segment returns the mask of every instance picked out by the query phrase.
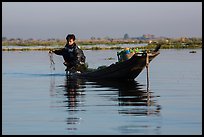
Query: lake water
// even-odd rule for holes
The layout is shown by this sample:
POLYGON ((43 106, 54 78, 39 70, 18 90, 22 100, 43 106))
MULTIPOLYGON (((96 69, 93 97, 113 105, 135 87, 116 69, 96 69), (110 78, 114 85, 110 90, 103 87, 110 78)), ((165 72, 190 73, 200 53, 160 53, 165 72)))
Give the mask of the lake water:
MULTIPOLYGON (((103 81, 103 82, 67 78, 65 74, 62 57, 55 55, 53 57, 55 64, 55 70, 50 69, 50 61, 47 51, 26 51, 22 52, 16 51, 9 51, 2 52, 2 134, 6 135, 10 134, 49 135, 131 135, 135 134, 138 135, 202 135, 202 49, 196 49, 196 53, 189 53, 189 49, 176 50, 174 49, 167 50, 160 50, 160 55, 155 58, 150 64, 150 91, 146 92, 146 70, 143 70, 141 74, 132 82, 103 81)), ((101 65, 109 65, 117 61, 116 50, 94 51, 84 50, 90 68, 96 68, 101 65), (114 60, 107 60, 111 57, 114 60)))

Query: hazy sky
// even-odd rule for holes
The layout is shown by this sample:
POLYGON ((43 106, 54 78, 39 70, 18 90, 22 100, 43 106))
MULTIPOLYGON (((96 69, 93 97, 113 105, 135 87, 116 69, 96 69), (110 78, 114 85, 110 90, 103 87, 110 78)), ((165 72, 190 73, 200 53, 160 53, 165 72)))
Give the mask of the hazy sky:
POLYGON ((68 33, 74 33, 78 39, 86 39, 93 36, 97 38, 100 37, 122 38, 126 32, 131 37, 136 37, 145 34, 154 34, 155 36, 178 37, 202 37, 202 2, 2 2, 2 36, 9 38, 22 38, 26 39, 29 38, 40 39, 55 38, 64 39, 68 33))

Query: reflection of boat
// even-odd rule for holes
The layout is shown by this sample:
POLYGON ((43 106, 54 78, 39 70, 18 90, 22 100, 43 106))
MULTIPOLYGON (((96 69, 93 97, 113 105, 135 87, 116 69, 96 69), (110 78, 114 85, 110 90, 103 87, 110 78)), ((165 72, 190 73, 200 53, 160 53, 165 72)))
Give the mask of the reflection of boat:
POLYGON ((128 60, 110 65, 110 66, 100 69, 98 69, 86 72, 79 74, 72 74, 72 75, 83 78, 100 79, 114 79, 133 80, 139 75, 146 65, 147 58, 148 56, 149 62, 153 60, 159 54, 158 50, 160 49, 160 45, 159 45, 154 49, 156 50, 147 53, 145 52, 140 53, 136 53, 128 60))
POLYGON ((116 81, 102 80, 95 82, 102 87, 107 87, 119 90, 117 100, 118 100, 119 110, 118 109, 119 114, 128 115, 140 116, 149 115, 158 115, 160 111, 161 107, 161 106, 157 104, 156 99, 157 96, 154 96, 152 95, 153 93, 149 91, 147 91, 142 88, 144 86, 135 81, 116 81))

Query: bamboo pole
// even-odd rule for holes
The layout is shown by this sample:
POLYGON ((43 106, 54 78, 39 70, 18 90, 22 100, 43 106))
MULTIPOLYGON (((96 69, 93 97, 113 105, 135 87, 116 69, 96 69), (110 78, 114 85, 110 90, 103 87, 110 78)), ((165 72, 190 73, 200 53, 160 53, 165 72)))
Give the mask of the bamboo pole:
POLYGON ((146 55, 146 64, 147 78, 147 91, 149 91, 149 56, 147 52, 146 55))
MULTIPOLYGON (((146 64, 147 78, 147 105, 149 108, 150 104, 150 99, 149 86, 149 56, 147 52, 146 54, 146 64)), ((148 112, 149 112, 149 111, 148 110, 148 112)))

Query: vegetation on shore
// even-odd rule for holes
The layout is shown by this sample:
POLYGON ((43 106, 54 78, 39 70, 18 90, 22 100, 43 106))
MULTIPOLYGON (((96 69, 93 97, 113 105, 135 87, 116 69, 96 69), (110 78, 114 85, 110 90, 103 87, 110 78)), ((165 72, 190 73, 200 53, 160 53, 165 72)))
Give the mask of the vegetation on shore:
MULTIPOLYGON (((136 44, 138 49, 151 49, 155 48, 156 44, 162 44, 161 49, 170 49, 174 48, 178 49, 189 48, 193 49, 196 48, 202 48, 202 38, 187 38, 181 37, 183 38, 170 38, 152 39, 154 40, 149 39, 145 40, 127 39, 98 39, 80 40, 76 40, 77 45, 78 45, 84 50, 101 50, 118 49, 122 49, 124 48, 119 45, 122 44, 136 44), (148 45, 138 47, 137 43, 138 44, 146 44, 148 45), (107 45, 105 46, 99 46, 101 45, 107 45)), ((53 39, 43 40, 38 40, 30 39, 26 40, 20 39, 9 39, 2 38, 2 45, 3 51, 18 50, 48 50, 52 49, 61 48, 66 44, 66 40, 53 39), (9 48, 9 46, 22 46, 25 48, 9 48)))

